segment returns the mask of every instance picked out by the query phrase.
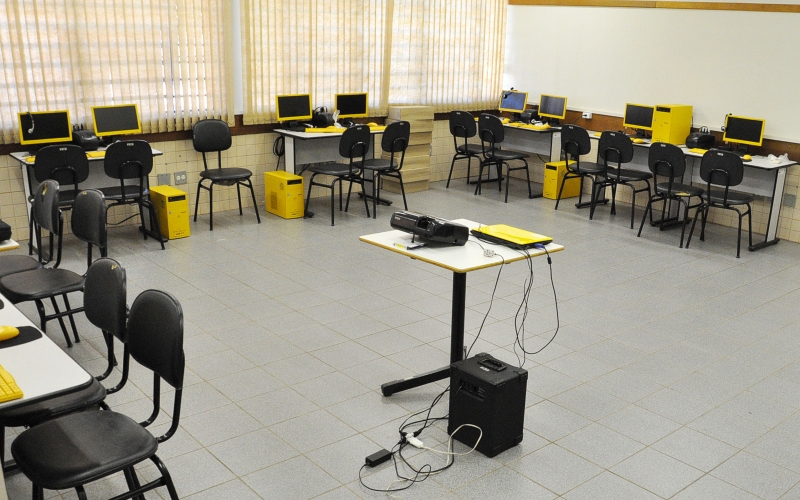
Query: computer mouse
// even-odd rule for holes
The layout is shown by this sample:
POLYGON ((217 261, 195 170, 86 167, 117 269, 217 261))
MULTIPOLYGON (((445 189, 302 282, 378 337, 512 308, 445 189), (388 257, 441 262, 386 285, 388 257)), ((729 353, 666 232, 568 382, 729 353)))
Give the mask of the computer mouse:
POLYGON ((0 326, 0 341, 8 340, 15 337, 19 335, 19 329, 13 326, 0 326))
POLYGON ((746 154, 742 156, 742 160, 745 161, 750 161, 752 160, 752 156, 748 154, 746 154))
POLYGON ((632 142, 637 144, 641 144, 645 142, 644 139, 640 138, 634 138, 632 141, 632 142))
POLYGON ((367 125, 370 127, 376 127, 379 125, 375 122, 369 122, 367 125))

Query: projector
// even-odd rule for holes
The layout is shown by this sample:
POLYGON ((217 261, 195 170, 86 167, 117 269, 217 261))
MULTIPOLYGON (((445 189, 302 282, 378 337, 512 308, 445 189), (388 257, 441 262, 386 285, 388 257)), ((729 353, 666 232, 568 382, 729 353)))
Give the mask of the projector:
POLYGON ((435 217, 407 211, 397 211, 392 216, 390 222, 392 228, 412 234, 423 238, 428 241, 442 243, 459 246, 464 246, 469 237, 469 229, 465 226, 451 222, 447 220, 435 217))

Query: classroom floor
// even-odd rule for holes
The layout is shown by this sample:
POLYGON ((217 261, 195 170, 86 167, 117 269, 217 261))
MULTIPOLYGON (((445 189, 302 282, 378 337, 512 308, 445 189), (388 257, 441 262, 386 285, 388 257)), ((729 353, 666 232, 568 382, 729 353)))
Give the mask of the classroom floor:
MULTIPOLYGON (((617 217, 601 206, 593 222, 568 199, 556 213, 552 199, 527 200, 520 181, 513 182, 508 205, 496 190, 486 187, 477 198, 460 178, 447 189, 435 182, 430 191, 408 195, 410 209, 438 216, 520 226, 553 237, 567 249, 552 256, 560 328, 554 341, 538 355, 529 356, 524 442, 492 459, 477 453, 456 457, 454 466, 394 495, 406 499, 704 499, 800 499, 800 245, 787 242, 735 259, 735 230, 710 224, 705 243, 695 237, 689 250, 678 248, 679 231, 646 227, 640 239, 629 227, 629 205, 620 205, 617 217)), ((110 254, 128 270, 129 304, 142 289, 158 288, 176 295, 185 313, 186 386, 179 433, 159 447, 182 499, 325 499, 386 498, 361 486, 357 476, 366 456, 398 442, 398 426, 414 412, 427 408, 446 382, 383 398, 379 384, 442 366, 448 363, 451 273, 360 242, 358 236, 387 230, 400 196, 386 193, 396 205, 379 207, 378 220, 367 219, 358 200, 330 226, 328 198, 312 199, 313 220, 284 220, 263 212, 260 226, 251 212, 217 214, 213 233, 205 216, 192 226, 192 237, 168 242, 166 252, 128 227, 110 231, 110 254)), ((504 266, 492 301, 498 267, 467 274, 467 344, 472 342, 492 303, 473 353, 486 352, 516 365, 514 322, 529 269, 523 262, 504 266)), ((546 260, 538 257, 525 328, 527 349, 536 350, 553 335, 557 318, 546 260)), ((138 368, 128 386, 108 401, 112 408, 142 421, 149 413, 150 378, 138 368)), ((100 374, 106 360, 100 333, 81 317, 82 342, 68 351, 91 373, 100 374)), ((390 462, 365 472, 364 483, 376 489, 400 487, 390 462)), ((89 485, 89 498, 106 498, 120 492, 125 480, 119 476, 89 485)), ((67 236, 65 268, 84 272, 84 248, 67 236)), ((11 500, 30 498, 30 483, 19 472, 6 478, 11 500)), ((446 424, 438 423, 419 436, 427 447, 446 447, 446 424)), ((414 450, 407 453, 413 464, 438 468, 446 462, 442 455, 414 450)), ((46 498, 76 498, 73 492, 46 492, 46 498)), ((447 396, 432 412, 436 417, 447 414, 447 396)), ((153 465, 139 467, 141 477, 153 478, 153 465)), ((54 323, 49 334, 61 346, 64 341, 54 323)), ((162 413, 155 431, 164 431, 168 420, 162 413)), ((163 488, 146 498, 169 497, 163 488)), ((35 319, 35 308, 24 305, 23 310, 35 319)), ((9 430, 7 444, 19 429, 9 430)))

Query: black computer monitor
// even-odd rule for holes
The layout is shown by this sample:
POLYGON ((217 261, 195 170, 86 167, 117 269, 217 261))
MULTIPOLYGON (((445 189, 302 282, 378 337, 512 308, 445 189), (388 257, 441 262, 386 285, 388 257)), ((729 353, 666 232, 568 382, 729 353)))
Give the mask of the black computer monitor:
POLYGON ((124 105, 95 106, 91 108, 95 134, 100 137, 141 133, 141 123, 139 118, 138 107, 136 104, 122 104, 124 105))
POLYGON ((310 94, 289 94, 287 95, 277 95, 276 100, 277 118, 279 122, 290 121, 312 120, 312 110, 310 94))
POLYGON ((498 107, 498 111, 514 113, 521 113, 525 111, 527 103, 527 99, 528 93, 514 90, 507 90, 502 92, 501 99, 498 107))
POLYGON ((57 111, 31 112, 19 112, 18 117, 20 144, 24 145, 47 144, 69 142, 72 140, 72 128, 68 109, 57 111))
POLYGON ((641 133, 641 131, 651 131, 652 129, 655 106, 627 103, 626 106, 623 122, 623 126, 637 130, 637 132, 641 133))
POLYGON ((552 120, 556 120, 565 119, 566 115, 567 97, 541 94, 538 112, 539 116, 544 118, 548 118, 552 120))
POLYGON ((765 126, 765 120, 731 115, 726 116, 725 128, 723 136, 723 141, 745 145, 761 146, 763 139, 763 134, 765 126))
POLYGON ((368 93, 345 93, 335 94, 335 103, 334 108, 339 111, 338 118, 362 118, 368 116, 368 93))

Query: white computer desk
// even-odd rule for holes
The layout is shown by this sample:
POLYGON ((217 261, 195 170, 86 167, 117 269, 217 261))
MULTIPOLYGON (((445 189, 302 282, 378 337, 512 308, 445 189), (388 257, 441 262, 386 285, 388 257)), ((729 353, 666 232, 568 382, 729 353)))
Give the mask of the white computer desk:
POLYGON ((555 127, 538 130, 524 127, 524 125, 515 123, 504 124, 505 138, 501 146, 505 149, 511 149, 539 155, 543 157, 548 162, 560 160, 561 152, 561 131, 560 127, 555 127))
MULTIPOLYGON (((787 169, 798 162, 790 160, 782 160, 774 162, 763 156, 753 155, 752 160, 744 162, 744 177, 741 184, 732 189, 770 198, 770 211, 764 240, 747 248, 751 251, 755 251, 774 244, 778 243, 777 232, 785 185, 787 169)), ((686 173, 682 182, 695 184, 702 187, 705 183, 700 177, 700 162, 703 155, 699 153, 693 153, 686 146, 680 145, 687 159, 687 166, 686 173)), ((634 143, 634 159, 623 167, 637 170, 649 171, 648 159, 651 142, 649 140, 640 144, 634 143)), ((590 131, 590 137, 596 141, 600 138, 590 131)))
MULTIPOLYGON (((412 235, 398 229, 359 237, 359 240, 405 256, 453 271, 450 363, 463 360, 465 311, 466 307, 466 277, 468 272, 540 256, 545 254, 545 250, 531 249, 526 253, 503 246, 479 241, 472 236, 465 246, 427 246, 410 251, 405 248, 411 243, 412 235), (495 253, 495 257, 486 257, 483 249, 492 249, 495 253)), ((381 387, 382 393, 386 396, 449 377, 450 365, 446 367, 405 379, 384 383, 381 387)), ((480 223, 464 219, 456 219, 451 222, 467 226, 471 229, 479 227, 480 223)), ((553 253, 565 249, 562 245, 551 243, 546 246, 547 252, 553 253)))
MULTIPOLYGON (((339 153, 339 145, 340 139, 346 128, 342 128, 342 133, 311 133, 281 129, 276 129, 274 132, 284 137, 285 168, 288 173, 301 174, 303 165, 325 162, 335 162, 343 159, 339 153)), ((369 146, 375 158, 380 157, 375 145, 375 135, 383 133, 384 129, 371 129, 372 144, 369 146)))
MULTIPOLYGON (((3 348, 0 342, 0 364, 13 376, 24 395, 21 399, 0 403, 0 408, 28 404, 47 398, 67 393, 87 387, 93 378, 72 358, 44 333, 39 339, 20 345, 3 348)), ((6 298, 0 295, 3 305, 0 311, 0 325, 23 326, 38 328, 6 298)))

